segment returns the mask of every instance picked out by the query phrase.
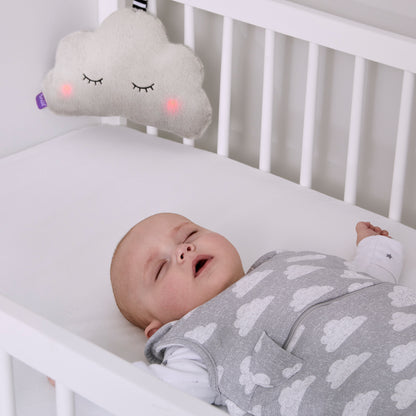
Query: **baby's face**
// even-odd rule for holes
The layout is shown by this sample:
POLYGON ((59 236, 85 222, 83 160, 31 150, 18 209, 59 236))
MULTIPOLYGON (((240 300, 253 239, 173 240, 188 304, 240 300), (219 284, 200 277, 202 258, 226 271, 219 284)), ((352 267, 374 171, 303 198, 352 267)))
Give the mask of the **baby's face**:
POLYGON ((224 237, 201 227, 193 223, 184 217, 174 214, 158 214, 148 218, 135 226, 125 242, 124 257, 127 266, 126 271, 130 284, 130 308, 134 308, 136 303, 141 306, 140 313, 146 312, 146 324, 153 321, 162 324, 181 318, 189 311, 211 299, 242 277, 244 273, 239 255, 233 245, 224 237))

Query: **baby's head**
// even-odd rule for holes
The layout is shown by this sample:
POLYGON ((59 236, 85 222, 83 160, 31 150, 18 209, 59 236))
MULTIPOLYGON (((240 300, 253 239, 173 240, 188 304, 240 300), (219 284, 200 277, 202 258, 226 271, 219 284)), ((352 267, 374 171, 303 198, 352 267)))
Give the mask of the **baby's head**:
POLYGON ((179 319, 196 307, 211 299, 242 277, 244 273, 240 257, 233 245, 223 236, 196 225, 186 218, 177 214, 164 213, 154 215, 138 223, 125 235, 116 248, 111 266, 111 280, 116 301, 120 310, 129 321, 144 329, 148 338, 165 323, 179 319))

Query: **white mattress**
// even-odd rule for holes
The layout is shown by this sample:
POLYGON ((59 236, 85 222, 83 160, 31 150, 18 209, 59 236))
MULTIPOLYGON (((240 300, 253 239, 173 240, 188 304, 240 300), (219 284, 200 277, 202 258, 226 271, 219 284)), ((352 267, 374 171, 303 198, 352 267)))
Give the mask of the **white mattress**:
MULTIPOLYGON (((142 218, 156 212, 169 211, 180 213, 203 225, 227 236, 239 250, 246 268, 258 257, 269 250, 283 248, 299 250, 310 249, 350 258, 354 253, 355 223, 360 220, 370 220, 388 229, 394 237, 402 241, 408 254, 416 245, 416 232, 402 225, 289 182, 211 153, 147 135, 125 127, 96 126, 73 132, 0 160, 0 215, 3 220, 0 235, 0 292, 36 312, 130 361, 143 359, 144 334, 123 319, 114 304, 109 279, 109 266, 115 245, 128 229, 142 218)), ((40 375, 36 389, 26 387, 25 367, 19 364, 17 368, 21 414, 53 414, 47 403, 54 390, 40 375)), ((416 288, 416 257, 408 255, 401 282, 416 288)))

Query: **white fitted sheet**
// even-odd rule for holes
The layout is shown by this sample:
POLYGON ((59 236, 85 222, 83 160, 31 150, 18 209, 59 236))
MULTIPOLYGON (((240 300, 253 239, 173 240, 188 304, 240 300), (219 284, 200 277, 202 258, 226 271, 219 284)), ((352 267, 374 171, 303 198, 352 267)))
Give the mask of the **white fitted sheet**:
MULTIPOLYGON (((369 220, 389 230, 393 236, 403 242, 407 254, 401 282, 416 289, 416 258, 411 254, 416 245, 416 231, 385 218, 220 156, 155 137, 125 127, 95 126, 70 133, 0 160, 0 215, 3 220, 0 235, 0 292, 52 321, 130 361, 141 360, 145 338, 142 332, 124 320, 116 308, 109 279, 109 266, 115 246, 128 229, 141 219, 153 213, 167 211, 182 213, 194 221, 223 234, 232 241, 240 253, 246 268, 258 257, 268 251, 280 248, 299 250, 310 249, 351 258, 354 252, 355 223, 360 220, 369 220)), ((17 364, 21 414, 43 414, 52 414, 50 403, 53 391, 42 375, 38 380, 39 391, 26 388, 25 367, 17 364)))

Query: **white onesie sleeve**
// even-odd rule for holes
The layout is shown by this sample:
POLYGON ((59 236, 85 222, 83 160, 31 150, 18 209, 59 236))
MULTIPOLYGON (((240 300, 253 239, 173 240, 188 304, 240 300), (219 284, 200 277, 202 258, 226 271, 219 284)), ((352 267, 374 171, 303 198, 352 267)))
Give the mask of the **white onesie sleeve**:
POLYGON ((358 244, 355 257, 350 263, 356 271, 364 272, 382 281, 393 283, 397 283, 399 279, 403 264, 403 252, 402 245, 399 241, 383 236, 371 236, 364 239, 358 244))
POLYGON ((159 378, 192 395, 203 400, 208 403, 223 404, 216 402, 216 394, 210 386, 208 372, 199 355, 187 348, 175 345, 166 349, 163 364, 154 364, 148 365, 143 362, 135 362, 134 365, 149 372, 159 378))

